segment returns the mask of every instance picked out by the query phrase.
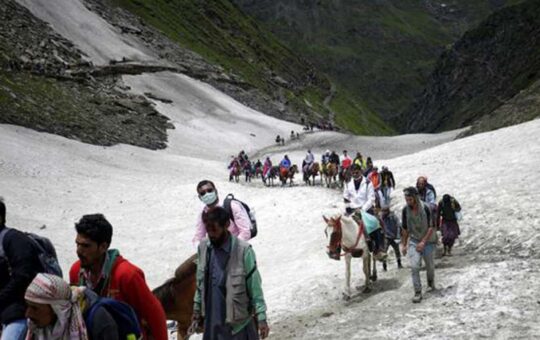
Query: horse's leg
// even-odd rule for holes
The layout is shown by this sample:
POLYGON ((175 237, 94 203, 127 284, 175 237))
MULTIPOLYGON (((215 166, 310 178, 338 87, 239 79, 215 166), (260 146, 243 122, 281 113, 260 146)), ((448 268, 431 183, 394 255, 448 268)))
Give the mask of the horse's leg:
POLYGON ((351 289, 350 285, 351 275, 351 261, 352 257, 350 254, 346 254, 348 255, 345 255, 345 288, 343 294, 343 299, 348 301, 351 297, 351 289))
POLYGON ((365 252, 363 258, 363 270, 365 278, 365 283, 363 291, 363 293, 369 293, 371 290, 370 274, 371 270, 370 265, 371 267, 371 256, 368 249, 365 249, 365 252))
POLYGON ((377 273, 377 261, 375 257, 376 256, 372 256, 372 264, 373 266, 371 279, 373 282, 377 281, 378 278, 377 273))

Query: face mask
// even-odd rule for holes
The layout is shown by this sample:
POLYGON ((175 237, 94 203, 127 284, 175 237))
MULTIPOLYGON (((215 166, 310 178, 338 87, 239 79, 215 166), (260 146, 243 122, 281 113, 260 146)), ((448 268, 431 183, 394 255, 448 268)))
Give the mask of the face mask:
POLYGON ((216 191, 212 191, 214 192, 207 192, 205 195, 201 196, 200 195, 200 199, 205 205, 209 206, 216 202, 217 200, 217 195, 216 191))

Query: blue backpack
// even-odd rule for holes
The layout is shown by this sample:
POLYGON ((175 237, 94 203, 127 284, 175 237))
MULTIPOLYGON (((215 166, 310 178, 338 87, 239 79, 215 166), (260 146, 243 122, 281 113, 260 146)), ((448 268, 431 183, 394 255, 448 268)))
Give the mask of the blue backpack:
POLYGON ((94 303, 90 309, 86 313, 85 322, 88 329, 92 329, 95 314, 99 307, 103 307, 112 316, 116 323, 118 330, 119 340, 135 340, 142 339, 142 333, 138 318, 131 306, 120 301, 109 298, 101 297, 98 301, 94 303))

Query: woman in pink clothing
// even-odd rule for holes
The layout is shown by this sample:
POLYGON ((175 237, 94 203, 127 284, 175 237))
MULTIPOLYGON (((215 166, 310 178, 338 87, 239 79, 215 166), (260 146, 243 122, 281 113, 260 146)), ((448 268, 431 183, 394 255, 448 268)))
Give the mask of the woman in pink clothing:
MULTIPOLYGON (((197 190, 200 200, 206 205, 198 216, 197 221, 196 232, 193 241, 194 245, 198 245, 198 243, 206 237, 206 230, 202 218, 202 214, 212 208, 223 205, 223 202, 219 200, 218 193, 214 183, 208 180, 202 180, 197 186, 197 190)), ((231 200, 231 219, 229 229, 230 233, 247 242, 251 236, 251 221, 247 212, 241 203, 235 200, 231 200)))

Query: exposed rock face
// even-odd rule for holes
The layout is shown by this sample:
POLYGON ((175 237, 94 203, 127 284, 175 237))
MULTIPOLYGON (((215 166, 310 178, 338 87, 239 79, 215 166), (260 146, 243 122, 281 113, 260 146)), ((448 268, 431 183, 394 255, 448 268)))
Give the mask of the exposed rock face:
MULTIPOLYGON (((147 24, 144 20, 121 7, 111 6, 110 2, 99 0, 84 0, 85 5, 114 26, 120 28, 123 33, 130 35, 144 44, 149 50, 158 51, 159 57, 177 67, 179 72, 210 84, 247 106, 278 118, 296 122, 300 122, 302 116, 317 119, 326 119, 330 113, 323 109, 321 113, 297 101, 303 105, 291 105, 289 98, 283 94, 283 90, 289 91, 295 95, 301 96, 302 91, 311 86, 328 93, 330 89, 330 84, 326 78, 322 76, 305 60, 300 61, 289 51, 282 57, 285 63, 295 63, 291 72, 276 74, 277 70, 267 68, 263 72, 264 66, 257 71, 262 84, 255 84, 242 76, 234 69, 225 69, 220 66, 210 62, 191 50, 173 41, 162 32, 147 24)), ((223 13, 203 4, 200 11, 205 11, 201 16, 219 26, 222 31, 228 34, 242 36, 251 32, 241 31, 246 27, 228 27, 229 22, 233 20, 222 17, 223 13)), ((253 60, 240 49, 235 49, 232 37, 230 42, 224 41, 219 43, 228 44, 233 48, 225 53, 233 53, 227 57, 236 58, 244 58, 247 64, 260 63, 260 60, 253 60)), ((269 57, 261 47, 260 57, 261 61, 269 57)), ((254 40, 249 43, 255 48, 261 41, 254 40)), ((203 22, 192 22, 191 25, 208 25, 203 22)), ((244 15, 236 9, 233 9, 236 15, 244 15)))
POLYGON ((443 54, 430 78, 428 85, 416 105, 412 106, 402 118, 403 132, 416 132, 425 131, 432 132, 458 128, 477 123, 472 131, 476 132, 504 126, 499 123, 504 120, 507 124, 515 124, 534 117, 535 108, 527 109, 522 106, 528 102, 535 103, 524 98, 531 98, 538 90, 538 85, 526 90, 540 78, 540 1, 531 0, 522 4, 502 9, 492 15, 476 28, 466 33, 450 50, 443 54), (501 112, 511 112, 512 102, 508 101, 522 91, 526 91, 521 100, 517 99, 513 103, 521 105, 522 116, 518 112, 514 112, 511 119, 501 120, 501 112), (507 108, 495 111, 508 102, 507 108))
POLYGON ((160 114, 146 98, 129 94, 118 75, 127 72, 153 71, 152 66, 121 64, 98 68, 83 60, 81 52, 74 47, 72 43, 57 34, 45 23, 34 17, 28 10, 11 0, 1 0, 0 11, 0 123, 15 124, 98 145, 111 145, 123 143, 154 149, 166 148, 167 128, 173 128, 166 117, 160 114))

